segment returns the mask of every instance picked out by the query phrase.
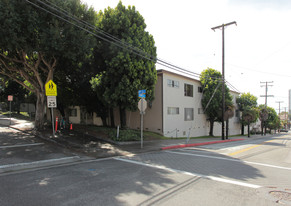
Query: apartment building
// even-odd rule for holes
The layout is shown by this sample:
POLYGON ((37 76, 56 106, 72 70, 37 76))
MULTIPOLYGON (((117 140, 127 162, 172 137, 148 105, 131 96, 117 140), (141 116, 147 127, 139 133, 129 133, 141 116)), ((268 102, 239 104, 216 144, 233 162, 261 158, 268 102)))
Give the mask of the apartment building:
MULTIPOLYGON (((144 130, 156 132, 168 137, 187 137, 188 135, 192 137, 201 136, 207 136, 209 133, 209 123, 206 116, 203 112, 202 105, 201 106, 202 90, 201 85, 199 80, 175 73, 164 70, 157 70, 157 81, 155 89, 155 100, 149 104, 144 117, 144 130)), ((127 125, 129 128, 136 129, 140 129, 140 115, 139 111, 133 112, 128 111, 126 115, 127 125)), ((240 134, 241 127, 239 121, 239 112, 235 112, 236 115, 229 120, 229 135, 233 135, 240 134)), ((215 122, 214 127, 214 135, 217 136, 221 135, 221 124, 215 122)), ((119 125, 119 112, 116 108, 115 113, 115 123, 119 125)), ((239 95, 239 93, 231 91, 234 103, 236 105, 235 100, 239 95)))

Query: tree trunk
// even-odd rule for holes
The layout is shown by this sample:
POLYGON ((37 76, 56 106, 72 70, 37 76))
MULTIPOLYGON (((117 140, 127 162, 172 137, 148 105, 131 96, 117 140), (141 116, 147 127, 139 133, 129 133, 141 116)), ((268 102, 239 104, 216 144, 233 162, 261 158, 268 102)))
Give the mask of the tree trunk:
POLYGON ((107 124, 107 115, 101 115, 101 118, 103 126, 105 127, 109 126, 107 124))
POLYGON ((113 108, 110 108, 109 113, 110 113, 110 117, 111 127, 115 127, 114 116, 113 112, 113 108))
POLYGON ((123 108, 118 109, 120 110, 120 118, 121 128, 126 128, 126 110, 123 108))
POLYGON ((213 120, 209 120, 210 124, 210 127, 209 136, 214 136, 213 133, 214 121, 213 120))
POLYGON ((241 135, 244 135, 244 124, 242 122, 241 125, 242 126, 241 129, 241 135))
POLYGON ((250 122, 248 122, 248 137, 250 137, 250 122))
POLYGON ((39 130, 38 131, 43 129, 44 125, 44 121, 45 107, 45 94, 41 92, 37 92, 36 95, 37 99, 36 106, 35 123, 35 130, 39 130))

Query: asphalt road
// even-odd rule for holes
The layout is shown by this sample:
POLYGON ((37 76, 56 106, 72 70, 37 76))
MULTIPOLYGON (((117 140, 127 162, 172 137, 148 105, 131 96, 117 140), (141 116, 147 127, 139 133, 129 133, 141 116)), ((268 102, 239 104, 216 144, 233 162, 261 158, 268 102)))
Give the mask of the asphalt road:
POLYGON ((291 136, 287 134, 275 138, 267 137, 245 141, 234 142, 175 150, 170 150, 139 154, 134 156, 124 156, 101 159, 95 159, 79 155, 45 143, 36 141, 32 136, 12 132, 7 130, 1 130, 0 139, 0 194, 0 205, 6 206, 21 205, 164 205, 279 205, 291 205, 291 136))

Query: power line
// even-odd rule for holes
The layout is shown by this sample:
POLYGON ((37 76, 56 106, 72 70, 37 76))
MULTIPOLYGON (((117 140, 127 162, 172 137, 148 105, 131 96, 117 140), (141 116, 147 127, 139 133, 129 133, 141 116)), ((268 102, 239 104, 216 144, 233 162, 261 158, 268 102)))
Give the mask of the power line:
POLYGON ((46 2, 49 2, 49 3, 54 6, 51 6, 39 0, 36 1, 38 2, 50 9, 53 10, 59 14, 57 14, 48 10, 45 8, 30 1, 31 0, 27 0, 25 1, 40 9, 49 13, 54 16, 83 30, 91 34, 96 37, 101 39, 109 43, 111 43, 119 47, 137 55, 141 57, 159 64, 168 68, 188 75, 195 76, 200 76, 200 74, 187 70, 175 65, 155 57, 119 39, 84 21, 80 20, 74 16, 69 14, 68 12, 55 5, 46 0, 46 2), (63 18, 64 15, 67 19, 63 18), (75 21, 73 22, 69 21, 71 20, 75 21), (93 33, 96 32, 100 34, 93 33), (82 26, 79 25, 81 24, 82 26))
MULTIPOLYGON (((166 67, 177 72, 182 73, 186 75, 198 77, 202 75, 185 69, 168 62, 159 58, 155 57, 128 43, 119 39, 116 37, 106 32, 91 24, 76 17, 60 7, 47 0, 44 2, 40 0, 35 0, 41 4, 41 6, 29 0, 25 1, 37 8, 42 10, 54 16, 67 23, 71 24, 76 27, 91 34, 96 37, 102 40, 115 45, 130 52, 148 60, 153 61, 158 64, 166 67)), ((228 82, 234 90, 238 91, 237 89, 228 82)), ((217 79, 216 77, 212 77, 212 79, 217 79)))
POLYGON ((274 76, 289 77, 291 77, 290 75, 283 74, 273 73, 269 72, 261 71, 254 69, 245 67, 232 64, 228 64, 234 67, 240 68, 246 70, 252 71, 255 72, 262 73, 274 76))

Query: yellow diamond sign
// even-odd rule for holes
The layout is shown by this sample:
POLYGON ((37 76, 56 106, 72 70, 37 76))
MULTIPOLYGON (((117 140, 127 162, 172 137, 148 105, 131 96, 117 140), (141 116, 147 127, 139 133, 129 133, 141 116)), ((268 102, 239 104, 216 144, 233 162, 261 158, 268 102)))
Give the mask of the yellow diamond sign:
POLYGON ((51 80, 49 80, 45 85, 46 96, 57 96, 57 87, 55 83, 51 80))

